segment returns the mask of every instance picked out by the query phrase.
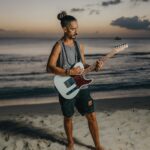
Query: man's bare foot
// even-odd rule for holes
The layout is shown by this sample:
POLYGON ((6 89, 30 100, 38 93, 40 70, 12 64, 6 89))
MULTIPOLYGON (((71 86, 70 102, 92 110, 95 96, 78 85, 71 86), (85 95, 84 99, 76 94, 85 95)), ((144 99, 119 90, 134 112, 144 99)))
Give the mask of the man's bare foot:
POLYGON ((97 150, 105 150, 103 146, 100 145, 100 146, 95 149, 97 150))
POLYGON ((103 146, 100 146, 100 150, 105 150, 103 146))
POLYGON ((66 148, 66 150, 74 150, 74 144, 68 144, 66 148))

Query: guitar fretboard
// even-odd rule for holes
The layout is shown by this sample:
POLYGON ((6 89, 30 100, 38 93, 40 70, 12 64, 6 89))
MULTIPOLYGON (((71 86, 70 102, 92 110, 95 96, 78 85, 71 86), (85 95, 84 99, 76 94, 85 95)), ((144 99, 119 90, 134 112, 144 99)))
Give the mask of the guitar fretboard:
MULTIPOLYGON (((116 53, 118 53, 116 49, 118 48, 113 48, 115 49, 111 49, 113 50, 106 55, 100 58, 99 60, 103 60, 101 61, 106 62, 109 58, 113 57, 116 53)), ((83 74, 85 75, 86 74, 90 72, 95 70, 96 66, 96 62, 94 63, 84 70, 83 74)))

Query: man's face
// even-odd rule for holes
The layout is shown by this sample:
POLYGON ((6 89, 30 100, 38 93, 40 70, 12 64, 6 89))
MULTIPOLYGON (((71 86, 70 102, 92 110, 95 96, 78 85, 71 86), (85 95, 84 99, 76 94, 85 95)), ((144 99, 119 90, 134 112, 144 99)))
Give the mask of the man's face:
POLYGON ((64 30, 65 34, 68 38, 73 39, 75 39, 77 34, 78 34, 78 25, 77 21, 73 21, 71 22, 70 23, 66 28, 65 26, 64 30))

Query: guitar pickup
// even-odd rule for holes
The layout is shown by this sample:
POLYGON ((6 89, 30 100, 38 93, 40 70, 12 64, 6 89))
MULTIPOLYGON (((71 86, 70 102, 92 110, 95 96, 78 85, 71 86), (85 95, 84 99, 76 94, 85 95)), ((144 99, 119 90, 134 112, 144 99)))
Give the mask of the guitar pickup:
POLYGON ((68 88, 72 86, 75 82, 75 81, 72 77, 70 78, 64 82, 65 86, 68 88))

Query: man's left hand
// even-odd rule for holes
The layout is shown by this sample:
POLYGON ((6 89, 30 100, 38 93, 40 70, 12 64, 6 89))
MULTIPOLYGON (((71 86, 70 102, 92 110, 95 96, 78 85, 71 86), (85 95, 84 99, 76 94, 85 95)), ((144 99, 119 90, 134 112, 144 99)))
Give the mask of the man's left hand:
POLYGON ((96 72, 101 70, 103 66, 104 62, 104 60, 102 59, 96 61, 96 66, 95 70, 96 72))

